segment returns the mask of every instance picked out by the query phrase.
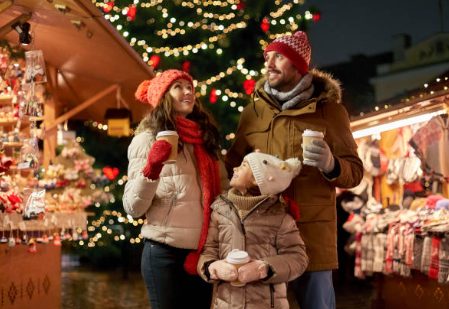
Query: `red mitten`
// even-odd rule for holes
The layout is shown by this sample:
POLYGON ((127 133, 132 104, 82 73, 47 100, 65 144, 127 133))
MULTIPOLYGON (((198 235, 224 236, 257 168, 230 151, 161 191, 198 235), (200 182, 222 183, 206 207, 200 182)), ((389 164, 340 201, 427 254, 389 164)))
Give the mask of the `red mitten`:
POLYGON ((146 165, 142 171, 143 175, 148 178, 152 180, 158 179, 163 166, 163 162, 164 162, 169 158, 172 147, 171 144, 164 140, 157 140, 152 146, 149 152, 146 165))

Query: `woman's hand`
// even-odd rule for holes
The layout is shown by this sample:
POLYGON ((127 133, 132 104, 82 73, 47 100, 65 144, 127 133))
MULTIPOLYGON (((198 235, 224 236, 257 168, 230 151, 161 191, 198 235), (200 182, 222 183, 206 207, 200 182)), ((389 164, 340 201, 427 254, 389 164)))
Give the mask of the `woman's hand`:
POLYGON ((154 142, 150 150, 147 158, 147 162, 142 172, 144 176, 152 180, 158 179, 163 166, 163 162, 164 162, 169 158, 172 147, 171 144, 164 140, 159 140, 154 142))

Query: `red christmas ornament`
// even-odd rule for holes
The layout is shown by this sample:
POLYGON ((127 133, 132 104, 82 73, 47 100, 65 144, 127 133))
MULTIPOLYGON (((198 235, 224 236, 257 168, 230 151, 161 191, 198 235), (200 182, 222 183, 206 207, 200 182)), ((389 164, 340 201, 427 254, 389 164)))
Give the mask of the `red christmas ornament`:
POLYGON ((270 27, 270 23, 268 18, 264 17, 266 18, 263 18, 261 23, 260 26, 263 32, 264 31, 265 33, 269 31, 270 27))
POLYGON ((217 101, 216 89, 214 88, 212 88, 210 92, 209 100, 211 104, 215 104, 217 101))
POLYGON ((160 60, 160 56, 156 55, 152 55, 150 58, 150 63, 149 63, 154 69, 158 69, 157 68, 159 65, 161 58, 160 60))
POLYGON ((253 92, 255 87, 256 81, 252 79, 248 79, 250 80, 245 80, 243 83, 243 88, 244 86, 245 93, 249 95, 250 94, 253 92))
POLYGON ((128 7, 128 10, 126 16, 127 14, 127 19, 130 21, 134 21, 136 16, 136 11, 137 9, 135 5, 133 4, 128 7))
POLYGON ((244 10, 244 9, 246 5, 244 1, 242 0, 237 4, 237 9, 240 10, 244 10))
POLYGON ((113 181, 119 174, 119 169, 117 167, 113 167, 107 166, 102 169, 102 170, 104 174, 108 180, 113 181))
POLYGON ((183 71, 188 73, 190 72, 191 62, 186 60, 186 62, 185 60, 182 64, 182 69, 183 71))
POLYGON ((103 8, 104 13, 108 13, 111 12, 115 4, 114 1, 111 1, 107 2, 103 8))
POLYGON ((321 13, 319 12, 317 12, 312 15, 312 19, 314 22, 318 22, 321 18, 321 13))

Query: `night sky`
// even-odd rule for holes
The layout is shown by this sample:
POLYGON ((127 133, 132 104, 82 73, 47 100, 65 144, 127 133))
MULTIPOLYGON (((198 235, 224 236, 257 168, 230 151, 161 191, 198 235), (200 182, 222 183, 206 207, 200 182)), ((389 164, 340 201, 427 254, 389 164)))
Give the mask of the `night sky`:
MULTIPOLYGON (((313 66, 322 66, 350 60, 350 56, 356 54, 372 55, 391 50, 394 35, 401 33, 408 33, 412 39, 412 44, 419 42, 441 31, 438 0, 377 0, 373 1, 357 0, 346 0, 342 1, 332 0, 305 0, 305 8, 315 6, 321 11, 322 17, 320 21, 309 28, 309 35, 312 46, 312 60, 313 66)), ((443 4, 444 22, 444 31, 449 33, 449 0, 441 0, 443 4)))

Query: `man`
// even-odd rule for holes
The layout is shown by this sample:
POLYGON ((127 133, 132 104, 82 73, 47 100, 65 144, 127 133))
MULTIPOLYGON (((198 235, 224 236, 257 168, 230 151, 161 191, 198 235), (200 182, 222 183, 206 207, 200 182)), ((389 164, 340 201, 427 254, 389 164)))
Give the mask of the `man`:
POLYGON ((307 158, 301 172, 293 181, 286 193, 298 203, 301 216, 298 227, 305 242, 310 262, 306 273, 292 284, 296 297, 301 309, 335 308, 335 296, 332 281, 332 269, 338 268, 335 187, 350 188, 359 184, 363 175, 363 165, 357 154, 357 147, 350 130, 348 114, 341 103, 341 91, 338 82, 329 75, 314 69, 309 71, 311 48, 305 33, 300 31, 292 35, 287 35, 277 38, 264 49, 266 77, 258 82, 251 102, 245 108, 241 116, 235 140, 226 157, 228 171, 238 165, 246 154, 256 149, 285 159, 290 157, 307 158), (315 140, 312 145, 302 147, 302 133, 307 129, 323 132, 325 140, 315 140))

